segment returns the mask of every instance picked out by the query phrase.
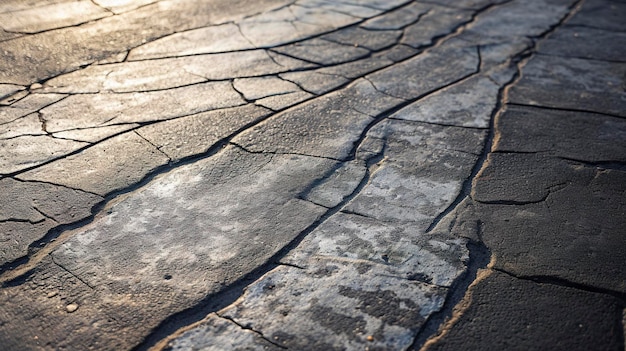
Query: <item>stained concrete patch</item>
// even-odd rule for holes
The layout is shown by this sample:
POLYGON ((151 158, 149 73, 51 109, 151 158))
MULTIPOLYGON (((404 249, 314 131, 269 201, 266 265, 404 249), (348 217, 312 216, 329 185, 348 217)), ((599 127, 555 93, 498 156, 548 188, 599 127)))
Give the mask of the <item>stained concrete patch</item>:
POLYGON ((480 350, 491 349, 524 350, 539 348, 578 350, 600 349, 605 350, 618 350, 622 347, 621 333, 616 324, 609 316, 619 316, 621 309, 617 300, 610 296, 549 284, 540 284, 515 278, 499 272, 491 272, 489 276, 481 280, 469 290, 471 298, 468 308, 445 337, 428 345, 424 350, 480 350))
POLYGON ((466 241, 447 234, 427 234, 422 231, 418 220, 408 224, 385 223, 375 219, 352 214, 338 213, 312 232, 300 245, 280 261, 282 262, 309 269, 315 260, 334 257, 349 261, 381 265, 378 269, 388 275, 444 287, 450 287, 455 279, 466 269, 467 254, 466 241))
POLYGON ((347 260, 318 260, 305 270, 292 267, 279 267, 249 287, 238 302, 218 313, 254 330, 283 347, 298 349, 332 349, 361 350, 365 348, 389 348, 406 347, 411 344, 413 335, 424 322, 425 318, 441 307, 447 290, 416 282, 388 276, 375 265, 347 260))
MULTIPOLYGON (((164 319, 170 315, 192 307, 207 296, 218 292, 262 264, 323 214, 326 209, 295 198, 318 175, 336 166, 336 162, 319 158, 289 155, 254 155, 231 145, 215 157, 183 166, 154 181, 132 196, 121 199, 91 225, 78 232, 50 254, 54 264, 40 264, 32 279, 61 279, 67 274, 80 283, 83 292, 64 301, 80 306, 63 323, 57 322, 56 313, 40 313, 36 322, 25 322, 22 317, 9 313, 19 326, 50 322, 62 324, 59 328, 72 328, 71 338, 81 345, 92 340, 126 349, 139 342, 164 319), (107 323, 100 322, 102 314, 108 316, 107 323), (64 274, 55 272, 62 267, 64 274)), ((14 286, 4 297, 14 306, 31 303, 46 310, 54 301, 45 299, 44 288, 32 289, 29 284, 14 286)), ((39 341, 63 345, 66 337, 55 330, 47 335, 38 335, 39 341)), ((2 332, 10 332, 12 327, 5 327, 2 332)), ((66 307, 62 304, 62 314, 66 314, 66 307)), ((15 338, 6 336, 13 343, 15 338)))
POLYGON ((223 281, 218 272, 242 274, 255 267, 288 242, 319 215, 324 209, 292 198, 310 179, 309 175, 334 165, 332 161, 300 156, 252 155, 231 146, 216 157, 182 167, 155 181, 139 193, 111 207, 93 228, 80 233, 57 249, 52 255, 58 263, 82 276, 91 286, 115 286, 115 281, 139 279, 142 284, 161 285, 166 274, 172 275, 167 283, 191 294, 204 297, 206 277, 197 276, 198 269, 211 267, 212 275, 210 286, 217 289, 223 281), (233 262, 243 255, 249 258, 248 263, 233 262), (227 184, 236 184, 236 193, 227 184), (236 168, 232 164, 233 159, 239 161, 236 168))
POLYGON ((478 157, 478 153, 485 137, 485 132, 481 131, 461 128, 436 126, 395 120, 382 122, 370 130, 367 137, 385 140, 383 159, 360 194, 346 206, 345 210, 385 221, 407 221, 428 220, 444 210, 460 191, 464 174, 469 174, 478 157))

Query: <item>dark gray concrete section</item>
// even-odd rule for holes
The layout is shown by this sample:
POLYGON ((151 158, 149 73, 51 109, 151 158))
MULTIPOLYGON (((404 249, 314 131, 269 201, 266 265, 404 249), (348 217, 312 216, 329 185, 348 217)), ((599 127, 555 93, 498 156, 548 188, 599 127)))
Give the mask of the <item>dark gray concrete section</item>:
POLYGON ((422 350, 513 350, 544 349, 567 350, 620 350, 624 349, 623 316, 626 293, 626 234, 626 169, 624 68, 621 62, 626 54, 622 40, 621 24, 612 13, 621 13, 622 2, 586 1, 578 12, 562 27, 558 28, 538 45, 537 53, 521 66, 520 78, 507 93, 505 111, 495 117, 493 143, 480 170, 473 179, 470 195, 453 210, 454 218, 451 230, 461 236, 484 243, 492 255, 489 269, 480 273, 446 323, 440 326, 438 335, 427 342, 422 350))
POLYGON ((619 324, 615 322, 621 315, 621 302, 611 296, 548 284, 542 284, 518 279, 496 271, 490 271, 468 291, 468 306, 439 342, 428 345, 423 350, 537 350, 541 349, 560 350, 622 350, 623 343, 619 324))
POLYGON ((500 118, 497 125, 500 131, 498 139, 494 147, 494 151, 505 152, 536 153, 592 163, 621 163, 626 162, 626 119, 594 113, 575 112, 529 107, 509 106, 507 110, 500 118))
POLYGON ((537 55, 527 65, 519 82, 512 87, 509 99, 511 103, 595 112, 608 114, 622 117, 626 117, 626 103, 623 97, 623 86, 626 75, 626 63, 579 59, 577 58, 537 55))
POLYGON ((582 285, 624 293, 626 292, 626 272, 623 268, 623 263, 626 259, 626 238, 622 229, 626 224, 624 213, 626 194, 626 174, 622 171, 599 168, 547 158, 534 157, 531 166, 523 154, 505 158, 491 158, 485 171, 476 178, 473 198, 479 202, 486 200, 494 205, 476 204, 475 215, 481 222, 481 236, 494 255, 496 267, 521 276, 533 276, 552 277, 582 285))
POLYGON ((607 61, 626 62, 622 50, 614 49, 626 46, 626 32, 619 32, 610 30, 590 28, 583 26, 564 26, 552 36, 541 44, 538 50, 539 53, 545 54, 607 61))

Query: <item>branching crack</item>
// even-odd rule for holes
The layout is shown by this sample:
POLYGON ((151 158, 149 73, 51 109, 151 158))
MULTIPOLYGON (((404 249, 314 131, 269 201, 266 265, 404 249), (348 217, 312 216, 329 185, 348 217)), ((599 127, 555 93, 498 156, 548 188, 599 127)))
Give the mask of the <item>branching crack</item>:
POLYGON ((96 289, 95 288, 80 277, 77 275, 73 273, 73 272, 57 262, 56 261, 53 255, 49 255, 53 263, 69 274, 88 287, 92 290, 96 289))
POLYGON ((133 130, 133 133, 140 137, 140 138, 144 140, 152 146, 159 152, 163 155, 168 159, 168 164, 172 162, 172 158, 151 141, 140 134, 137 130, 133 130))
POLYGON ((287 349, 287 348, 281 345, 274 342, 268 338, 266 337, 260 332, 252 328, 252 326, 248 325, 243 325, 237 322, 232 318, 228 316, 224 316, 219 314, 220 313, 215 313, 218 317, 228 321, 236 325, 241 329, 250 331, 254 333, 259 337, 269 343, 279 348, 283 349, 287 349))

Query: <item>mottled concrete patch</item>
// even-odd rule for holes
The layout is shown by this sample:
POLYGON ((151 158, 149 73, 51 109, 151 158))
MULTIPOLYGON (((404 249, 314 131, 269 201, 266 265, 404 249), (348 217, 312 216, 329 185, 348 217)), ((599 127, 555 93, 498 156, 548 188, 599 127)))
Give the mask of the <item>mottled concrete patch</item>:
MULTIPOLYGON (((270 340, 284 347, 297 349, 360 350, 367 348, 404 348, 411 344, 413 335, 424 322, 426 317, 442 305, 447 290, 421 283, 391 276, 377 266, 357 261, 325 259, 313 262, 305 270, 292 267, 278 267, 248 288, 239 303, 218 313, 234 320, 239 324, 256 330, 270 340)), ((212 338, 210 333, 204 338, 212 338)))

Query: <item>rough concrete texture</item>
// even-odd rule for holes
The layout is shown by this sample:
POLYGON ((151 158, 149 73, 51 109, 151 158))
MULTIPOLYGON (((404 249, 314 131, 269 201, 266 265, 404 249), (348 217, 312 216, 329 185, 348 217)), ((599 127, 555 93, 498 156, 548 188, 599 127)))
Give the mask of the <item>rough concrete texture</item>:
POLYGON ((537 348, 537 340, 541 340, 541 344, 560 350, 618 350, 624 345, 620 338, 620 330, 615 322, 621 313, 619 300, 611 296, 571 288, 516 279, 501 272, 489 272, 487 276, 479 281, 469 290, 470 304, 450 330, 438 343, 425 346, 425 350, 485 349, 528 350, 537 348), (506 311, 500 306, 507 306, 506 311))
POLYGON ((607 0, 347 0, 247 1, 201 0, 4 0, 0 5, 0 212, 0 347, 7 350, 374 350, 624 349, 626 220, 626 113, 623 2, 607 0))

